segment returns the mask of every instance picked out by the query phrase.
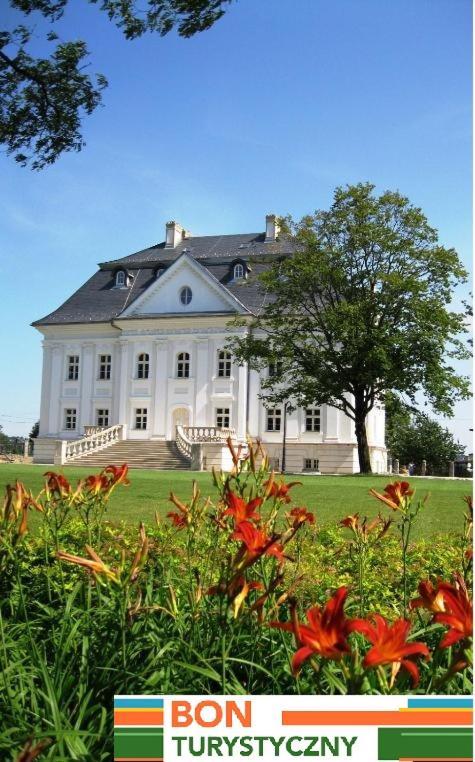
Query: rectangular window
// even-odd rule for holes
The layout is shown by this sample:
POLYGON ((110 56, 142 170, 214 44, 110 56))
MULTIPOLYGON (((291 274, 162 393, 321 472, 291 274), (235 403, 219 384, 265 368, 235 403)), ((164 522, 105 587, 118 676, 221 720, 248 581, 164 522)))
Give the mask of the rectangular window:
POLYGON ((78 380, 79 372, 79 356, 75 355, 73 356, 68 356, 67 379, 70 380, 78 380))
POLYGON ((135 411, 135 429, 145 430, 147 427, 147 408, 136 408, 135 411))
POLYGON ((267 410, 267 431, 272 432, 272 431, 279 432, 281 431, 282 412, 280 408, 267 410))
POLYGON ((310 459, 306 458, 305 460, 304 458, 304 470, 313 471, 319 471, 319 460, 317 459, 310 459))
POLYGON ((99 380, 110 380, 111 376, 111 355, 105 354, 99 356, 99 380))
POLYGON ((109 427, 109 409, 97 409, 96 414, 96 425, 102 427, 109 427))
POLYGON ((216 428, 229 428, 230 424, 230 408, 216 408, 216 428))
POLYGON ((65 409, 64 418, 64 430, 76 430, 77 413, 76 409, 69 408, 65 409))
POLYGON ((268 377, 281 377, 283 370, 283 366, 282 361, 277 360, 269 363, 268 370, 268 377))
POLYGON ((320 432, 320 422, 321 418, 320 413, 320 409, 310 408, 312 409, 306 409, 305 414, 305 430, 308 432, 320 432))
POLYGON ((226 351, 220 351, 218 355, 218 378, 230 378, 231 376, 232 359, 230 353, 226 351))

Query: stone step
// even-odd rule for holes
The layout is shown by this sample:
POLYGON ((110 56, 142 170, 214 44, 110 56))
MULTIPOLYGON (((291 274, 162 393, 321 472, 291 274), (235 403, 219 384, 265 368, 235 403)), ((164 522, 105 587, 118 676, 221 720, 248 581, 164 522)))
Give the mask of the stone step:
POLYGON ((162 470, 189 470, 190 466, 189 462, 179 451, 174 442, 156 441, 137 441, 128 440, 116 443, 102 450, 85 455, 70 462, 70 466, 85 466, 93 468, 105 467, 110 464, 119 465, 126 462, 130 468, 136 468, 162 470))

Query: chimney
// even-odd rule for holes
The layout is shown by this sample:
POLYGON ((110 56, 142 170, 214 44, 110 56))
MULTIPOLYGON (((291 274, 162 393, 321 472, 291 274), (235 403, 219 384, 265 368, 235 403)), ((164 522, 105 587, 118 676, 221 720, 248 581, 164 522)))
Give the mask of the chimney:
POLYGON ((279 227, 278 220, 275 214, 267 214, 266 217, 266 225, 265 242, 271 242, 276 240, 279 232, 279 227))
POLYGON ((182 226, 178 223, 174 221, 171 221, 166 223, 166 237, 165 248, 175 248, 179 242, 181 242, 185 236, 185 232, 182 226))

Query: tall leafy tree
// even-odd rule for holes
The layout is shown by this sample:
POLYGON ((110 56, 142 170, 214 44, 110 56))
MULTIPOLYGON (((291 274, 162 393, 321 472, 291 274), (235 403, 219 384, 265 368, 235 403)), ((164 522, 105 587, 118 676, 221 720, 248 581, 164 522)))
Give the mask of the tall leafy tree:
POLYGON ((430 226, 423 212, 398 192, 387 191, 378 196, 373 185, 367 183, 336 188, 329 211, 318 211, 295 223, 288 217, 283 230, 294 246, 293 255, 274 262, 260 278, 261 287, 267 292, 266 309, 250 322, 236 321, 249 329, 230 344, 237 360, 259 369, 278 358, 280 373, 263 381, 263 396, 272 404, 288 401, 295 405, 326 404, 341 410, 354 421, 361 473, 371 472, 366 425, 367 416, 376 405, 381 403, 387 390, 406 395, 413 402, 418 391, 423 391, 436 411, 450 415, 456 399, 469 396, 468 380, 455 372, 452 359, 468 357, 468 351, 461 337, 465 330, 464 315, 450 308, 454 287, 466 280, 466 273, 454 249, 445 248, 439 243, 437 231, 430 226))
MULTIPOLYGON (((48 57, 37 57, 31 51, 32 28, 22 24, 13 29, 0 30, 0 143, 23 166, 40 169, 55 162, 63 152, 82 149, 84 145, 81 128, 82 118, 95 110, 102 101, 102 92, 108 83, 104 74, 90 74, 86 69, 89 54, 86 41, 80 40, 59 42, 53 25, 61 18, 70 0, 9 0, 10 6, 29 17, 35 11, 53 24, 46 39, 54 48, 48 57)), ((211 27, 224 13, 231 0, 83 0, 97 6, 124 34, 129 41, 149 32, 165 35, 175 28, 181 37, 190 37, 211 27)))
POLYGON ((434 474, 446 474, 449 462, 464 454, 465 447, 457 442, 450 431, 426 414, 416 409, 410 408, 390 393, 386 398, 386 443, 393 457, 397 458, 403 464, 413 463, 420 467, 423 460, 427 461, 427 472, 434 474))

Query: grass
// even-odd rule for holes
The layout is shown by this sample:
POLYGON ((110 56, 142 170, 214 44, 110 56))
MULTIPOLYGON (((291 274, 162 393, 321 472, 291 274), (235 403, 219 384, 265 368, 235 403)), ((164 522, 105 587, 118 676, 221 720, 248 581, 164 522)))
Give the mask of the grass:
MULTIPOLYGON (((109 520, 136 524, 140 519, 147 523, 154 520, 155 510, 164 518, 169 509, 168 496, 172 489, 179 498, 185 499, 190 495, 192 479, 196 479, 203 494, 214 496, 215 492, 210 473, 195 473, 183 471, 162 471, 134 470, 129 473, 131 483, 128 488, 117 490, 112 499, 108 511, 109 520)), ((357 512, 363 515, 374 516, 381 510, 384 514, 389 510, 367 493, 371 487, 381 492, 389 480, 387 476, 315 476, 289 477, 287 481, 301 480, 303 484, 292 489, 293 499, 316 513, 319 524, 334 523, 349 514, 357 512)), ((466 504, 461 499, 472 490, 472 480, 425 479, 419 478, 411 480, 420 497, 430 492, 430 499, 423 510, 423 517, 417 522, 414 537, 425 537, 442 532, 461 531, 466 504)), ((43 473, 49 467, 23 464, 0 464, 0 486, 20 479, 35 494, 43 487, 43 473)), ((71 481, 87 476, 92 469, 69 466, 60 470, 71 481)))

